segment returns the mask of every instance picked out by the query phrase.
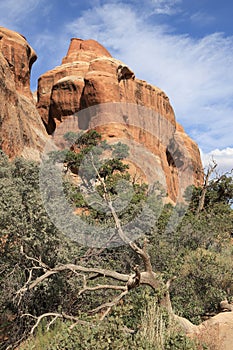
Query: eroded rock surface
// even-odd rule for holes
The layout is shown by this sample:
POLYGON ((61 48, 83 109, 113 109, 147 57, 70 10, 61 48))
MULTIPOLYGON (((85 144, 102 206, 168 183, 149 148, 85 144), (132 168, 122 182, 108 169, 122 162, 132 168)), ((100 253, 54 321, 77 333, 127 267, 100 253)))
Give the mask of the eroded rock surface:
POLYGON ((132 152, 130 163, 130 172, 144 181, 158 180, 165 188, 171 200, 175 201, 183 195, 181 190, 193 183, 199 185, 202 181, 202 166, 198 147, 186 134, 182 128, 176 122, 174 112, 167 96, 161 89, 136 78, 132 69, 122 62, 112 57, 108 51, 100 44, 93 40, 72 39, 67 55, 63 59, 61 65, 45 73, 39 78, 37 95, 38 100, 36 109, 35 100, 30 90, 30 75, 31 67, 36 58, 36 54, 22 35, 1 27, 0 32, 0 63, 1 145, 2 149, 11 157, 22 155, 28 158, 38 159, 48 138, 45 128, 50 135, 65 121, 75 119, 76 130, 72 126, 72 131, 86 130, 90 128, 96 128, 106 140, 113 143, 119 141, 127 143, 131 146, 132 152), (100 107, 95 110, 95 106, 110 106, 110 110, 100 107))
POLYGON ((144 146, 147 151, 140 155, 142 168, 132 162, 131 167, 131 172, 138 172, 142 179, 146 180, 146 174, 162 183, 166 183, 166 189, 170 197, 174 202, 180 195, 180 187, 186 187, 191 184, 201 185, 202 179, 202 167, 198 146, 186 134, 176 121, 173 109, 167 96, 161 89, 136 78, 132 69, 122 62, 112 57, 106 49, 94 40, 83 40, 73 38, 71 42, 68 52, 61 65, 47 72, 40 77, 38 87, 38 110, 47 129, 51 134, 65 121, 71 118, 71 125, 74 114, 78 120, 77 125, 78 129, 84 130, 95 127, 108 141, 134 142, 144 146), (105 107, 93 112, 94 106, 104 106, 116 103, 121 104, 114 115, 114 109, 107 111, 105 107), (182 173, 186 173, 186 177, 181 177, 182 173), (140 105, 146 112, 140 110, 140 105), (87 113, 82 112, 88 108, 87 113), (152 154, 148 158, 148 152, 152 154), (122 108, 122 112, 118 111, 122 108))
POLYGON ((0 27, 0 104, 1 108, 0 113, 0 141, 2 150, 11 158, 16 156, 21 155, 29 159, 40 159, 40 154, 47 139, 47 135, 43 124, 36 108, 30 88, 30 73, 32 64, 36 59, 36 55, 34 51, 27 42, 25 38, 19 34, 10 30, 0 27))
POLYGON ((223 312, 209 319, 198 326, 194 329, 194 333, 190 334, 192 338, 196 338, 201 342, 199 343, 207 346, 202 349, 208 348, 210 350, 233 350, 233 312, 223 312))

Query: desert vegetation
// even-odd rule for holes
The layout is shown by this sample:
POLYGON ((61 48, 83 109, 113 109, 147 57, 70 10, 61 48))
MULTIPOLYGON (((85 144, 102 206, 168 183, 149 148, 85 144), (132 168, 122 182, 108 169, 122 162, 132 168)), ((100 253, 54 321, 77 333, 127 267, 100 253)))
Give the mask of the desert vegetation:
POLYGON ((214 315, 220 311, 219 303, 224 300, 231 302, 233 294, 233 250, 232 243, 233 221, 232 201, 233 195, 233 180, 231 174, 209 176, 214 167, 209 168, 204 186, 200 188, 190 187, 185 190, 189 202, 188 209, 183 203, 163 205, 166 195, 157 182, 151 186, 138 182, 131 176, 126 161, 128 149, 123 143, 108 145, 97 132, 91 131, 80 136, 70 132, 64 136, 70 145, 66 150, 51 153, 46 165, 47 174, 46 191, 42 199, 40 183, 41 169, 40 164, 18 158, 10 162, 5 154, 1 153, 0 180, 1 201, 0 272, 1 290, 0 294, 1 344, 2 349, 76 349, 197 349, 206 346, 186 336, 187 328, 191 329, 205 319, 214 315), (64 164, 62 189, 74 212, 81 217, 83 224, 79 228, 80 234, 97 243, 85 245, 61 232, 53 223, 44 206, 44 200, 56 209, 60 205, 52 196, 55 181, 54 164, 64 164), (73 174, 79 174, 79 186, 73 174))

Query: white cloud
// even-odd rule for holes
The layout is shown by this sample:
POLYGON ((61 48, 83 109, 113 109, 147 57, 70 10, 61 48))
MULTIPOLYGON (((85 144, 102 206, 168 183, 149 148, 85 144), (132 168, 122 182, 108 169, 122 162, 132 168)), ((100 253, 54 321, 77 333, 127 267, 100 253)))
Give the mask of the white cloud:
POLYGON ((205 152, 209 152, 217 147, 221 149, 232 146, 233 118, 233 37, 227 37, 220 33, 216 33, 197 39, 184 35, 175 34, 170 27, 154 24, 145 20, 145 17, 139 16, 135 8, 125 4, 112 4, 108 3, 85 12, 76 20, 66 27, 70 35, 85 38, 94 38, 107 47, 113 55, 130 65, 135 72, 137 77, 144 79, 160 87, 168 94, 176 113, 178 120, 198 143, 205 152))
POLYGON ((217 170, 220 174, 222 174, 233 169, 233 148, 227 147, 227 148, 220 150, 221 149, 216 149, 210 152, 205 154, 201 151, 202 160, 204 167, 208 167, 211 163, 214 160, 217 164, 218 165, 217 170))
MULTIPOLYGON (((127 4, 116 0, 89 0, 91 6, 89 10, 83 11, 75 21, 71 22, 68 17, 64 19, 62 15, 56 30, 48 28, 44 25, 38 25, 49 19, 57 1, 46 2, 42 0, 6 0, 0 2, 0 15, 1 25, 21 32, 27 37, 27 31, 31 34, 30 42, 38 54, 39 58, 33 69, 33 76, 37 77, 43 72, 59 64, 67 49, 70 37, 92 38, 97 40, 109 49, 113 56, 120 59, 129 65, 135 71, 136 76, 162 88, 168 95, 175 110, 178 121, 184 126, 186 130, 198 143, 205 154, 209 154, 211 150, 233 148, 232 138, 233 128, 233 37, 228 37, 221 33, 214 33, 199 39, 186 35, 176 34, 170 24, 170 17, 163 17, 166 22, 161 23, 161 14, 171 16, 182 10, 182 0, 128 0, 127 4), (156 22, 156 14, 160 15, 160 20, 156 22), (37 20, 37 26, 29 25, 37 20)), ((203 13, 199 12, 192 16, 191 20, 196 22, 201 20, 203 13)), ((225 162, 225 157, 223 153, 220 157, 225 162)))
POLYGON ((31 18, 27 16, 32 13, 36 8, 44 2, 44 0, 16 0, 18 1, 12 0, 6 0, 0 2, 0 11, 1 25, 6 27, 10 29, 17 29, 21 23, 22 23, 29 20, 31 18))

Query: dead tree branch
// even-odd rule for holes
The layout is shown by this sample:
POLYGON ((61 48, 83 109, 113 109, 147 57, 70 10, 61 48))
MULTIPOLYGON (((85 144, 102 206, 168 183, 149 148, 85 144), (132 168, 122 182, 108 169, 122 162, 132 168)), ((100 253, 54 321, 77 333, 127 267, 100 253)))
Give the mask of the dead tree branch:
POLYGON ((136 243, 131 241, 126 235, 123 230, 121 224, 121 222, 113 206, 110 194, 108 193, 104 179, 100 176, 99 172, 94 163, 93 156, 92 154, 91 157, 92 165, 101 184, 102 184, 104 191, 104 198, 110 210, 114 220, 118 233, 118 234, 121 239, 125 244, 130 246, 133 251, 142 258, 145 268, 148 273, 152 273, 152 267, 150 259, 150 257, 147 253, 146 248, 146 239, 144 242, 144 246, 142 250, 136 243))
POLYGON ((89 273, 95 273, 101 276, 107 277, 120 281, 124 282, 128 282, 130 275, 118 273, 118 272, 111 270, 95 268, 89 268, 78 265, 70 264, 65 264, 60 266, 58 266, 50 269, 34 280, 29 283, 25 283, 25 285, 16 292, 16 297, 26 292, 31 290, 48 278, 53 275, 59 273, 66 271, 78 272, 89 273))
POLYGON ((124 298, 124 296, 128 294, 128 289, 129 288, 125 287, 125 290, 120 294, 116 297, 110 302, 105 303, 97 307, 96 308, 89 311, 89 314, 95 314, 99 312, 103 309, 106 309, 107 307, 107 312, 104 313, 104 317, 102 315, 101 320, 102 320, 110 311, 112 307, 117 305, 118 304, 120 300, 124 298))
POLYGON ((85 287, 79 291, 78 295, 80 295, 86 292, 87 291, 92 291, 108 289, 109 291, 109 289, 114 290, 124 290, 122 291, 126 290, 126 287, 125 286, 111 285, 96 285, 98 286, 90 287, 87 286, 85 287))
POLYGON ((197 215, 203 210, 205 202, 205 199, 208 187, 209 181, 211 175, 214 171, 217 166, 217 164, 213 159, 213 165, 210 165, 207 170, 206 176, 205 177, 203 186, 200 197, 197 210, 197 215))
POLYGON ((45 318, 52 318, 52 320, 48 323, 47 327, 47 331, 48 331, 51 325, 59 318, 66 319, 71 321, 75 321, 75 324, 79 324, 91 326, 91 325, 89 322, 80 320, 80 319, 74 316, 67 315, 66 313, 45 313, 37 317, 33 315, 29 314, 24 314, 20 317, 30 317, 36 320, 36 322, 32 328, 31 329, 30 334, 33 335, 36 329, 39 325, 41 321, 45 318))
MULTIPOLYGON (((156 291, 159 289, 165 290, 164 305, 172 313, 169 291, 170 282, 165 285, 162 281, 160 273, 155 273, 153 270, 150 257, 147 251, 147 240, 144 240, 142 248, 130 239, 124 231, 122 227, 121 222, 113 205, 111 194, 108 193, 104 179, 100 176, 99 172, 94 163, 93 155, 91 153, 91 161, 97 176, 103 187, 104 192, 103 197, 111 213, 115 223, 116 231, 121 240, 135 252, 143 262, 144 267, 144 271, 140 271, 137 265, 132 269, 135 271, 131 274, 125 274, 106 269, 87 267, 81 265, 71 264, 67 264, 56 266, 51 268, 42 262, 40 258, 33 258, 26 255, 22 249, 22 253, 33 265, 29 271, 29 276, 26 283, 16 292, 15 298, 19 298, 19 304, 26 292, 32 290, 44 281, 59 273, 70 272, 74 274, 78 277, 83 276, 83 286, 78 294, 79 296, 85 293, 100 290, 107 290, 120 291, 119 295, 115 295, 111 301, 104 303, 87 312, 91 315, 101 313, 100 321, 108 315, 112 308, 118 304, 129 292, 132 289, 136 288, 141 285, 147 285, 156 291), (87 286, 87 280, 95 280, 102 277, 119 281, 119 285, 106 283, 87 286), (41 270, 41 276, 33 278, 33 274, 34 270, 41 270)), ((31 330, 32 335, 43 318, 50 318, 51 320, 48 324, 48 328, 59 318, 64 318, 75 322, 74 325, 83 322, 77 317, 67 315, 63 313, 46 313, 36 317, 29 314, 22 315, 31 317, 36 320, 35 324, 31 330)), ((86 254, 92 254, 93 250, 86 254)))

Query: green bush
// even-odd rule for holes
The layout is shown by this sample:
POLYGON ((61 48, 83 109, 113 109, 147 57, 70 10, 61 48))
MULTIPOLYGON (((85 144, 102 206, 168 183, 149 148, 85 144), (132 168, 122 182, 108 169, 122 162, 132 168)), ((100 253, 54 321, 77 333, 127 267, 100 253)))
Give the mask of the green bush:
POLYGON ((33 349, 40 350, 90 350, 94 349, 99 350, 126 350, 124 349, 137 350, 197 350, 197 344, 182 333, 176 324, 169 317, 166 310, 161 310, 150 297, 143 312, 141 311, 140 323, 138 329, 133 333, 129 333, 129 329, 124 325, 123 318, 116 314, 109 317, 102 322, 88 325, 84 325, 78 324, 71 329, 71 324, 67 323, 59 322, 55 325, 54 329, 47 332, 41 326, 38 330, 35 337, 31 337, 25 344, 20 347, 20 350, 29 350, 33 349))

